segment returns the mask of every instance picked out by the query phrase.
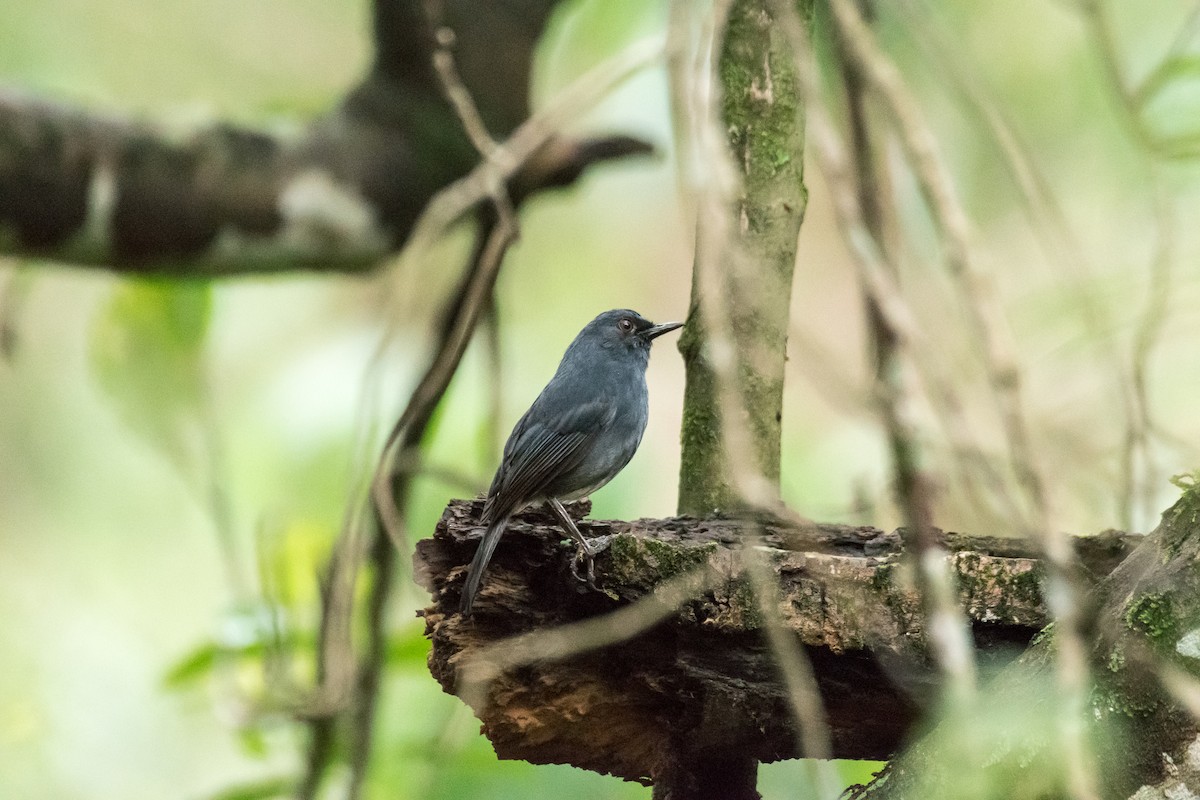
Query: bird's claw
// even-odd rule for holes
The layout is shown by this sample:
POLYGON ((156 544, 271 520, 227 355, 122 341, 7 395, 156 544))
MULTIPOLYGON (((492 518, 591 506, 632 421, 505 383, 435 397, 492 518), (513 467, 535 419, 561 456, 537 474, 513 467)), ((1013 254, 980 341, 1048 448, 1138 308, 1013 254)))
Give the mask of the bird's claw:
POLYGON ((595 556, 609 548, 613 538, 612 534, 596 537, 579 544, 570 564, 571 574, 579 581, 595 591, 601 591, 595 582, 595 556), (580 573, 580 562, 586 563, 586 575, 580 573))
POLYGON ((595 583, 595 576, 594 553, 580 546, 571 561, 570 569, 572 574, 575 579, 586 584, 593 590, 600 591, 595 583), (586 564, 586 576, 580 574, 579 566, 582 559, 586 564))

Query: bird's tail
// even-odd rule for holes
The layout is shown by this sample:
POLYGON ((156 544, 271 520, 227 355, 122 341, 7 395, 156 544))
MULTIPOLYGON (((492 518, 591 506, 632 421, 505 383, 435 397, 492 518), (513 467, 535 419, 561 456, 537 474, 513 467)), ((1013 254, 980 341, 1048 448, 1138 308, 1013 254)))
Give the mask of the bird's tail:
POLYGON ((472 561, 469 567, 461 598, 461 612, 464 617, 470 615, 473 603, 479 591, 484 572, 505 529, 508 518, 503 517, 493 522, 487 529, 479 543, 472 561))

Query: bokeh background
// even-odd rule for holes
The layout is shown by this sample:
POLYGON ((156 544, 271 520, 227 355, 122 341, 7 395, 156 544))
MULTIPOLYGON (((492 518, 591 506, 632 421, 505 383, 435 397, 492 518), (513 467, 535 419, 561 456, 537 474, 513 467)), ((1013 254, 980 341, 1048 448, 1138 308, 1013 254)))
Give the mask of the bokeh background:
MULTIPOLYGON (((464 243, 453 237, 426 263, 362 278, 283 276, 171 288, 128 284, 95 269, 0 260, 5 312, 17 335, 15 349, 0 362, 0 797, 28 800, 250 797, 297 773, 304 731, 270 709, 264 645, 284 627, 295 674, 303 678, 316 617, 316 576, 377 441, 421 368, 434 297, 451 285, 464 243), (177 331, 147 311, 168 294, 192 321, 177 331), (180 356, 159 358, 164 333, 177 337, 180 356)), ((1024 0, 986 4, 956 0, 881 7, 878 30, 915 90, 974 220, 979 265, 993 275, 1014 336, 1040 456, 1053 491, 1056 526, 1082 534, 1125 524, 1146 530, 1174 495, 1167 476, 1197 466, 1200 317, 1197 206, 1200 173, 1191 161, 1154 159, 1132 137, 1110 74, 1077 7, 1024 0), (1155 438, 1133 513, 1123 517, 1118 497, 1126 421, 1120 384, 1154 297, 1162 296, 1145 365, 1152 415, 1166 435, 1155 438), (1027 206, 988 129, 948 76, 961 67, 975 77, 1014 127, 1062 212, 1061 221, 1027 206)), ((578 129, 633 132, 660 144, 660 158, 599 169, 574 190, 541 196, 521 213, 522 234, 498 281, 503 413, 492 419, 486 353, 473 346, 437 422, 430 460, 449 474, 418 481, 411 528, 428 533, 447 500, 487 485, 498 441, 540 389, 579 326, 607 307, 633 307, 656 321, 685 316, 691 278, 690 207, 673 165, 666 71, 654 67, 635 77, 578 122, 578 129)), ((263 126, 292 126, 331 105, 367 66, 369 9, 365 1, 6 0, 0 6, 0 83, 54 99, 154 118, 182 128, 216 118, 263 126)), ((783 494, 792 507, 815 519, 894 525, 885 446, 871 411, 860 301, 818 172, 809 168, 810 203, 800 242, 784 429, 783 494)), ((649 790, 567 768, 497 762, 472 715, 428 678, 420 620, 421 591, 407 584, 392 606, 393 641, 369 796, 395 798, 645 798, 649 790)), ((973 432, 984 450, 1003 460, 993 407, 928 219, 893 144, 887 143, 896 174, 892 207, 905 239, 902 279, 925 327, 927 362, 962 390, 973 432)), ((683 368, 670 340, 657 348, 649 370, 652 422, 638 457, 593 503, 596 517, 666 516, 675 510, 683 368)), ((629 42, 663 34, 668 14, 664 0, 572 0, 564 3, 539 51, 534 97, 544 99, 629 42)), ((1162 1, 1148 14, 1136 4, 1110 4, 1121 72, 1134 80, 1153 70, 1190 14, 1190 3, 1162 1)), ((1200 95, 1186 70, 1146 108, 1157 128, 1185 135, 1200 124, 1200 95)), ((939 474, 939 524, 980 533, 995 520, 958 493, 956 475, 939 474)), ((798 797, 801 767, 792 762, 762 768, 762 792, 771 800, 798 797)), ((845 765, 845 780, 866 778, 866 766, 845 765)))

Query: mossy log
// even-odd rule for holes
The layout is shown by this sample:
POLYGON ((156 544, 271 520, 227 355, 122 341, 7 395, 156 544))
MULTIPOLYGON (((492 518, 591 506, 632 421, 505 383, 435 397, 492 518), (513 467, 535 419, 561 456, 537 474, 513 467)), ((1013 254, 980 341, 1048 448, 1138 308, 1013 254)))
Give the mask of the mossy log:
MULTIPOLYGON (((926 647, 919 600, 906 577, 899 534, 871 528, 821 524, 800 531, 780 523, 680 517, 631 521, 585 521, 586 503, 569 508, 585 537, 610 537, 607 549, 597 557, 594 590, 571 576, 572 546, 549 513, 535 508, 514 518, 493 559, 471 619, 458 614, 459 593, 477 541, 482 501, 452 501, 431 538, 418 543, 414 558, 417 576, 434 600, 422 613, 431 642, 430 670, 449 693, 461 693, 461 670, 505 638, 601 616, 630 606, 681 575, 697 569, 702 577, 691 597, 648 629, 618 644, 499 671, 480 694, 468 697, 499 757, 542 763, 564 763, 641 782, 660 782, 683 763, 700 764, 717 757, 769 762, 799 755, 789 701, 761 627, 763 620, 751 589, 743 544, 749 529, 758 532, 761 552, 778 582, 780 615, 810 657, 828 717, 835 758, 887 759, 896 752, 929 698, 937 676, 926 647)), ((1042 568, 1027 544, 1019 541, 941 533, 961 587, 961 598, 983 658, 1008 659, 1022 651, 1049 618, 1038 587, 1042 568)), ((1137 543, 1139 537, 1115 533, 1075 539, 1082 566, 1096 580, 1112 571, 1137 543)))
MULTIPOLYGON (((1200 490, 1194 477, 1179 481, 1183 495, 1124 560, 1090 588, 1088 625, 1092 682, 1083 712, 1091 748, 1084 766, 1096 784, 1095 796, 1111 800, 1161 800, 1196 797, 1200 790, 1200 726, 1195 715, 1200 708, 1200 546, 1200 490)), ((991 789, 990 798, 1035 796, 1044 798, 1080 796, 1065 782, 1057 734, 1046 726, 1029 725, 1032 715, 1022 718, 1019 734, 982 736, 982 752, 974 752, 969 778, 963 766, 947 758, 948 738, 939 725, 909 745, 875 781, 851 795, 862 800, 926 800, 932 797, 961 797, 964 779, 991 789), (1021 784, 1024 794, 1011 789, 1021 784)), ((987 690, 993 704, 1037 702, 1034 687, 1056 685, 1053 637, 1046 636, 1001 673, 987 690)))

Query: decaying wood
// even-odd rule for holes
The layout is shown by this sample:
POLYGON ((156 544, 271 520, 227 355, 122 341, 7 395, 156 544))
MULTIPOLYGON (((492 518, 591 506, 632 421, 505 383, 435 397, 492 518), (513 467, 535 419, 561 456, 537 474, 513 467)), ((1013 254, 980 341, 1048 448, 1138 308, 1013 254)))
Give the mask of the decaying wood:
MULTIPOLYGON (((660 623, 628 641, 554 661, 542 661, 502 672, 473 702, 498 755, 538 763, 566 763, 632 780, 651 781, 667 773, 683 752, 693 758, 711 752, 768 762, 797 755, 790 708, 760 626, 762 620, 749 587, 741 544, 748 523, 760 527, 766 556, 779 581, 781 616, 811 657, 827 712, 835 757, 885 759, 895 753, 931 692, 936 674, 926 650, 919 603, 903 566, 899 534, 863 527, 816 525, 802 532, 780 524, 731 519, 644 519, 631 522, 580 520, 580 529, 587 537, 610 536, 610 546, 596 559, 597 591, 577 581, 569 570, 574 550, 548 512, 532 509, 514 519, 491 564, 473 618, 464 620, 457 612, 460 588, 475 545, 482 501, 451 502, 431 539, 420 541, 415 556, 417 576, 434 600, 422 613, 433 645, 429 668, 448 693, 460 690, 461 669, 490 645, 512 636, 594 617, 631 605, 674 577, 700 569, 704 588, 660 623)), ((1039 591, 1040 564, 1025 542, 943 533, 981 656, 1001 661, 1021 651, 1049 619, 1039 591)), ((1112 532, 1075 540, 1081 564, 1095 580, 1113 570, 1140 538, 1112 532)), ((578 503, 570 511, 581 518, 589 507, 578 503)))
MULTIPOLYGON (((1131 553, 1092 587, 1091 663, 1094 682, 1088 707, 1092 768, 1104 778, 1099 795, 1106 800, 1159 800, 1194 797, 1200 789, 1200 682, 1200 490, 1194 477, 1179 480, 1182 496, 1163 516, 1158 528, 1146 535, 1131 553)), ((1042 787, 1037 797, 1067 797, 1069 792, 1056 781, 1060 773, 1052 726, 1030 727, 1027 716, 1017 735, 984 737, 983 750, 970 753, 972 777, 983 785, 1011 787, 1015 776, 1038 776, 1042 787)), ((956 796, 965 770, 946 757, 947 739, 935 728, 909 745, 889 765, 886 773, 851 796, 865 800, 924 800, 930 797, 956 796)), ((1043 637, 987 689, 1001 703, 1030 703, 1032 687, 1054 685, 1053 637, 1043 637)))

